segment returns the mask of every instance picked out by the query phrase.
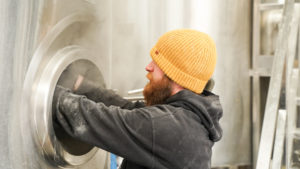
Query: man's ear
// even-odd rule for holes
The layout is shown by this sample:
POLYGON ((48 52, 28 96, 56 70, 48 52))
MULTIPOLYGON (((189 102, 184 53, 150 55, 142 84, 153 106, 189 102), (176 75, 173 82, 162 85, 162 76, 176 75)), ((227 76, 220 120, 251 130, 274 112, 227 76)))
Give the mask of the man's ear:
POLYGON ((204 89, 204 90, 211 91, 213 90, 215 83, 213 79, 210 79, 207 83, 204 89))

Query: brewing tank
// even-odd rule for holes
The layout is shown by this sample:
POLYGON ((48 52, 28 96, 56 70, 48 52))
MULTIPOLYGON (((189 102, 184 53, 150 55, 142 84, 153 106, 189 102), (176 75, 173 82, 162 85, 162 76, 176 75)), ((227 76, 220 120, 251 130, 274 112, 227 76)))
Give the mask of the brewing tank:
POLYGON ((105 36, 100 38, 101 26, 101 21, 98 14, 97 1, 69 0, 60 1, 44 0, 26 2, 20 1, 2 1, 1 6, 4 10, 1 20, 6 24, 1 26, 2 33, 1 40, 1 66, 4 70, 1 74, 1 82, 5 83, 0 89, 6 101, 1 101, 1 120, 2 124, 1 133, 5 135, 1 139, 1 168, 28 169, 49 168, 82 168, 101 169, 108 168, 110 163, 110 157, 108 152, 82 142, 75 140, 59 129, 54 124, 52 109, 52 99, 56 84, 72 89, 78 78, 91 81, 100 86, 106 87, 108 71, 108 55, 101 55, 98 51, 106 52, 107 46, 101 45, 100 41, 105 40, 105 36))

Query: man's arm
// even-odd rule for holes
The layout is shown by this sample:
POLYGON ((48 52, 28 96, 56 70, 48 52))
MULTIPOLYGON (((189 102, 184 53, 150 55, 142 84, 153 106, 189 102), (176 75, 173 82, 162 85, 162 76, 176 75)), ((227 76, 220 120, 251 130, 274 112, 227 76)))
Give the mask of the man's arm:
POLYGON ((130 109, 145 107, 145 106, 144 102, 139 101, 135 102, 132 102, 125 99, 118 95, 112 90, 105 89, 105 88, 100 86, 96 86, 91 82, 87 80, 86 80, 75 90, 75 94, 84 95, 89 99, 94 101, 95 102, 101 102, 105 104, 107 106, 113 105, 118 106, 124 109, 127 109, 132 110, 130 109))
POLYGON ((73 94, 66 91, 56 99, 56 103, 53 103, 56 110, 56 116, 57 120, 67 133, 73 137, 82 141, 111 152, 135 162, 142 165, 151 166, 153 162, 152 147, 153 149, 152 139, 152 121, 149 113, 146 108, 129 110, 114 106, 107 107, 102 102, 96 103, 82 96, 73 94))

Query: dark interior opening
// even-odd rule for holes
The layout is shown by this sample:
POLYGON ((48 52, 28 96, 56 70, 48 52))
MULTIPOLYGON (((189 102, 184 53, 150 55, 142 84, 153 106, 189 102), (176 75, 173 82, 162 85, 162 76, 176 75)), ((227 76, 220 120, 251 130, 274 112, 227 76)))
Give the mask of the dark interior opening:
MULTIPOLYGON (((91 62, 87 60, 77 60, 71 64, 64 70, 59 79, 57 85, 60 85, 66 88, 70 88, 73 92, 74 90, 75 83, 79 83, 77 82, 79 81, 83 82, 81 84, 88 80, 89 83, 93 82, 92 83, 97 86, 105 87, 103 77, 99 69, 91 62)), ((89 152, 94 146, 84 143, 78 140, 76 140, 69 135, 58 125, 57 124, 59 123, 53 121, 54 127, 53 125, 54 132, 58 140, 66 151, 70 154, 80 156, 78 155, 83 155, 89 152)), ((56 119, 51 119, 54 120, 56 119)))

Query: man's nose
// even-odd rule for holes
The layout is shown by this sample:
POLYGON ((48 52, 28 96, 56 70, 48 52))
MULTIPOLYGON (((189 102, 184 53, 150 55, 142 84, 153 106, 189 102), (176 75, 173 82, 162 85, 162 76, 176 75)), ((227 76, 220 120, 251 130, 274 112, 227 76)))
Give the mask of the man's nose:
POLYGON ((145 66, 146 71, 151 72, 153 71, 153 66, 151 61, 146 67, 145 66))

